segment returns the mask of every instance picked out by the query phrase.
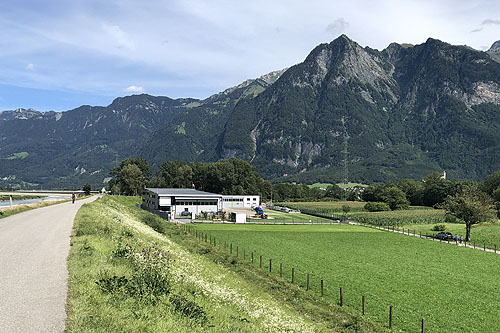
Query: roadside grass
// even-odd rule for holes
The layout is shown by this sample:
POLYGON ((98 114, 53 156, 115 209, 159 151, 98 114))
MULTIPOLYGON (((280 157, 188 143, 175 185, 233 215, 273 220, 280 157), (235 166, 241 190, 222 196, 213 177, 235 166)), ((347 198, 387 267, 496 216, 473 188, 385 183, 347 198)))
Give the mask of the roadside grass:
POLYGON ((295 267, 295 283, 305 289, 306 273, 310 274, 310 294, 319 299, 320 280, 325 279, 325 299, 332 303, 339 303, 339 287, 343 287, 345 305, 359 313, 361 309, 361 297, 366 296, 367 317, 387 325, 389 305, 394 306, 394 330, 419 331, 421 317, 426 319, 426 328, 430 331, 493 332, 500 326, 498 311, 500 300, 496 295, 500 287, 500 281, 495 274, 500 268, 500 259, 498 255, 402 235, 359 226, 339 225, 328 226, 292 225, 223 225, 201 224, 194 227, 199 232, 207 233, 209 237, 216 237, 219 244, 232 243, 233 251, 237 245, 241 254, 245 248, 247 264, 249 260, 249 253, 254 252, 254 266, 259 268, 259 258, 263 256, 263 270, 267 270, 271 258, 274 276, 279 276, 279 264, 283 264, 284 281, 291 281, 291 268, 295 267))
MULTIPOLYGON (((485 246, 488 248, 494 249, 496 245, 500 253, 500 224, 494 223, 483 223, 481 224, 473 225, 471 231, 471 240, 470 245, 474 244, 478 247, 481 248, 485 246)), ((435 235, 440 231, 433 231, 434 224, 411 224, 407 225, 403 225, 396 229, 402 230, 402 228, 409 229, 411 233, 426 235, 435 235)), ((446 226, 445 231, 450 232, 454 235, 457 234, 459 238, 461 234, 465 240, 466 231, 465 224, 453 223, 438 223, 446 226)))
POLYGON ((27 211, 39 208, 53 205, 66 202, 70 201, 68 200, 58 200, 56 201, 42 201, 30 204, 27 204, 15 206, 11 208, 1 209, 0 212, 0 219, 8 217, 17 214, 27 211))
POLYGON ((212 250, 209 245, 198 243, 180 227, 167 222, 135 206, 141 199, 124 197, 106 196, 89 204, 84 204, 77 215, 71 240, 71 251, 68 259, 69 279, 66 331, 71 332, 280 332, 317 332, 338 331, 353 332, 357 328, 367 327, 367 331, 379 331, 378 326, 333 306, 314 307, 316 301, 302 302, 300 296, 302 291, 278 279, 254 273, 236 259, 212 250), (163 254, 159 262, 144 259, 144 252, 163 254), (316 316, 309 316, 308 308, 318 309, 316 316), (305 310, 302 314, 294 307, 296 301, 305 310), (286 290, 283 294, 268 293, 276 288, 276 292, 286 290), (167 283, 154 283, 159 277, 167 283), (247 270, 252 279, 241 273, 247 270), (153 230, 167 234, 168 238, 153 230), (288 301, 280 297, 289 297, 288 301))

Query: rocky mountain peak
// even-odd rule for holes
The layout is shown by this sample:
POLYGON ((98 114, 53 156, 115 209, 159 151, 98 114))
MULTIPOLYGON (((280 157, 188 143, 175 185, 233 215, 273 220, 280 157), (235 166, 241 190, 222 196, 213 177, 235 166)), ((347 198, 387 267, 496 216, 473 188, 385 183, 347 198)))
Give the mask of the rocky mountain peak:
POLYGON ((494 42, 488 51, 489 52, 499 52, 500 54, 500 40, 499 40, 495 42, 494 42))

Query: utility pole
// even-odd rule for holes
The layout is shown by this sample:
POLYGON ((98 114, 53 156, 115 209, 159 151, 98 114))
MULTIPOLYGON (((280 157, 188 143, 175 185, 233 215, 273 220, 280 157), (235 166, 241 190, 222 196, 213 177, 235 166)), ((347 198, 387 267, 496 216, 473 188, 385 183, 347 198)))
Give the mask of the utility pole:
POLYGON ((345 202, 346 200, 346 193, 349 173, 348 172, 348 134, 344 116, 342 116, 341 120, 343 128, 343 179, 344 187, 343 198, 345 202))

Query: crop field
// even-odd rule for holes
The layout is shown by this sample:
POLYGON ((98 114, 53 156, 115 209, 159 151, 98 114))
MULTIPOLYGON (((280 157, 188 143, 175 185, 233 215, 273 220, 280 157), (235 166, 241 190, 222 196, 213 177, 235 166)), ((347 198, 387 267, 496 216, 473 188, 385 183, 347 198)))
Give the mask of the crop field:
POLYGON ((278 205, 300 210, 312 210, 319 213, 324 214, 335 214, 342 213, 342 206, 347 205, 351 208, 351 212, 364 211, 365 202, 351 201, 322 201, 320 202, 290 202, 278 203, 278 205))
POLYGON ((445 222, 445 214, 444 210, 433 209, 428 207, 409 207, 409 209, 392 211, 376 212, 368 212, 364 210, 365 202, 355 202, 332 201, 330 202, 293 202, 283 203, 280 205, 296 209, 313 211, 318 213, 327 215, 334 214, 342 214, 342 206, 346 204, 350 206, 351 210, 348 214, 353 221, 381 226, 399 226, 417 224, 441 224, 445 222))
POLYGON ((378 212, 371 212, 355 213, 351 215, 351 219, 358 222, 380 226, 397 226, 419 224, 442 224, 445 220, 445 211, 436 209, 411 209, 409 210, 401 210, 378 212))
POLYGON ((497 295, 500 285, 497 273, 500 269, 500 256, 492 253, 487 253, 431 241, 358 226, 340 225, 286 225, 214 225, 204 224, 194 226, 198 230, 216 237, 220 247, 224 242, 233 244, 233 249, 238 245, 240 256, 243 250, 250 265, 250 254, 254 253, 254 266, 259 270, 259 258, 263 257, 263 270, 269 270, 269 259, 272 259, 272 273, 279 275, 280 262, 283 266, 283 279, 291 281, 291 268, 295 267, 295 283, 306 288, 306 274, 310 273, 310 292, 320 297, 320 279, 324 280, 326 298, 337 304, 339 300, 339 288, 343 287, 344 305, 361 312, 361 297, 366 296, 366 315, 388 327, 389 306, 393 306, 393 329, 411 332, 419 331, 421 318, 425 318, 427 331, 441 332, 445 331, 468 332, 495 332, 500 326, 500 299, 497 295))

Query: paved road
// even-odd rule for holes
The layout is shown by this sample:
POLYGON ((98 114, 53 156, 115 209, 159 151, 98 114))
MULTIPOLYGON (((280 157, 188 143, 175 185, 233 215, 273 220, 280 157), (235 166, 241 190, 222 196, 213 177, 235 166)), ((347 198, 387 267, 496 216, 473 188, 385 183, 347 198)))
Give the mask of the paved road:
POLYGON ((67 280, 68 274, 66 262, 70 247, 70 236, 75 215, 79 208, 84 202, 93 201, 97 197, 93 197, 71 204, 70 202, 37 209, 8 217, 0 220, 0 332, 60 332, 64 331, 66 314, 65 309, 67 293, 67 280))

